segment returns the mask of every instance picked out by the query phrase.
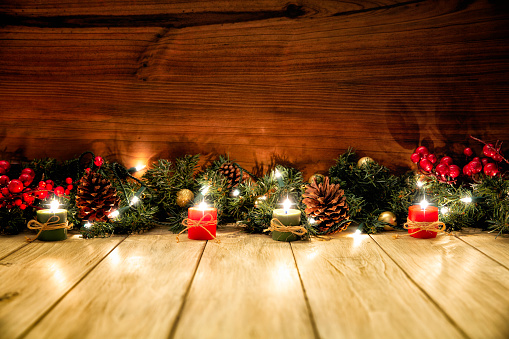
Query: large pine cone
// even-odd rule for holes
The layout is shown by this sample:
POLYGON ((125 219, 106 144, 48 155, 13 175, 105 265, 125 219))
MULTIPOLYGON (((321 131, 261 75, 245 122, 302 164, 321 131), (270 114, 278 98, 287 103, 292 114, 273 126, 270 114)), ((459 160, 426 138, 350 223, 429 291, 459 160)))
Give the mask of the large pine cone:
POLYGON ((344 191, 340 189, 340 184, 329 184, 329 177, 325 177, 323 183, 317 184, 315 180, 308 186, 303 196, 303 202, 306 206, 305 212, 309 216, 314 218, 317 223, 317 227, 320 234, 332 234, 344 230, 349 224, 344 222, 343 226, 339 226, 342 221, 349 219, 348 213, 349 209, 344 195, 344 191))
POLYGON ((108 221, 108 214, 119 204, 120 199, 117 195, 116 189, 112 186, 109 180, 104 178, 97 172, 90 171, 83 176, 80 180, 77 187, 76 202, 79 212, 79 217, 84 220, 97 221, 108 221))
POLYGON ((245 180, 249 179, 249 175, 244 171, 242 171, 242 178, 241 176, 241 172, 239 167, 234 164, 230 162, 226 162, 220 166, 218 170, 218 172, 225 176, 228 180, 229 183, 228 188, 229 190, 245 180))

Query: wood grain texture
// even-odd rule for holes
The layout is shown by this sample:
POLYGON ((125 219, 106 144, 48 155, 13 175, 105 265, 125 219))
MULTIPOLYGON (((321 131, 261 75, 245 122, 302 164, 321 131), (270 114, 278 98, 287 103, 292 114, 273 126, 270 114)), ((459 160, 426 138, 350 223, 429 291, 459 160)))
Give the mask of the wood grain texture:
POLYGON ((209 242, 206 247, 182 313, 180 320, 172 338, 314 338, 312 326, 298 274, 289 244, 275 241, 266 235, 233 234, 226 236, 220 236, 221 244, 209 242))
POLYGON ((509 334, 509 325, 506 318, 509 313, 509 270, 479 251, 453 236, 440 236, 435 239, 416 239, 408 236, 397 239, 393 238, 391 234, 372 235, 372 237, 424 292, 429 295, 470 338, 507 338, 509 334))
MULTIPOLYGON (((86 241, 73 237, 64 241, 54 242, 34 242, 22 248, 0 261, 0 295, 10 295, 11 297, 0 301, 0 332, 2 338, 16 338, 38 321, 49 309, 77 283, 124 238, 119 236, 105 239, 95 239, 86 241), (1 265, 6 261, 10 265, 1 265)), ((0 242, 4 242, 2 237, 0 242)))
POLYGON ((5 235, 1 236, 0 255, 0 260, 19 249, 27 245, 27 243, 24 235, 16 235, 4 236, 5 235))
POLYGON ((202 153, 207 158, 226 153, 248 169, 266 168, 275 162, 294 165, 309 175, 328 168, 336 157, 350 146, 394 169, 411 167, 409 157, 416 145, 425 144, 438 153, 460 152, 472 134, 490 141, 509 140, 509 83, 509 8, 501 1, 365 1, 340 2, 323 0, 292 3, 281 1, 212 1, 204 2, 114 1, 69 2, 3 1, 0 8, 3 25, 0 29, 0 149, 2 158, 19 159, 50 156, 67 159, 89 150, 130 166, 160 158, 172 158, 189 153, 202 153))
POLYGON ((316 321, 320 338, 463 338, 462 334, 450 323, 446 317, 426 295, 420 291, 398 266, 386 255, 368 235, 353 235, 353 230, 349 230, 328 241, 312 240, 311 243, 301 242, 291 243, 308 298, 316 321))
POLYGON ((509 269, 509 236, 505 235, 500 236, 496 237, 496 234, 491 233, 465 234, 460 233, 459 236, 460 239, 488 256, 502 265, 509 269))
POLYGON ((146 234, 130 236, 112 252, 76 287, 56 306, 54 310, 31 330, 26 338, 168 338, 173 323, 179 312, 185 295, 206 242, 192 241, 182 238, 181 242, 177 243, 174 235, 167 231, 153 230, 146 234), (65 318, 65 326, 60 326, 65 318))

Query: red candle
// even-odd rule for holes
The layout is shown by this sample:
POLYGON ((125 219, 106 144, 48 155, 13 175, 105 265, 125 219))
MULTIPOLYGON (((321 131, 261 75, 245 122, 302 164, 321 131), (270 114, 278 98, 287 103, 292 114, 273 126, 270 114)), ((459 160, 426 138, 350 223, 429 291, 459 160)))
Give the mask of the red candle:
POLYGON ((206 204, 202 203, 198 206, 190 207, 188 210, 188 216, 190 227, 192 222, 195 226, 188 229, 188 238, 195 240, 212 240, 216 237, 217 221, 217 209, 213 207, 208 207, 206 204))
MULTIPOLYGON (((408 219, 415 222, 430 222, 430 223, 438 221, 438 208, 433 206, 427 206, 423 208, 425 206, 417 205, 411 205, 409 209, 408 219)), ((419 228, 409 228, 408 232, 412 237, 419 238, 435 238, 438 232, 432 231, 419 231, 419 228)))

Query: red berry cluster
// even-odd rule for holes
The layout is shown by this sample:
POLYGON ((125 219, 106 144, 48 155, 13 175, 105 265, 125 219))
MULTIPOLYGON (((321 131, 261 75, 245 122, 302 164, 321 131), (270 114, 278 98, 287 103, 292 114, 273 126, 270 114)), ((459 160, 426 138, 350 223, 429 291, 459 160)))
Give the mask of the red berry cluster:
POLYGON ((442 181, 448 182, 449 178, 454 179, 458 177, 460 173, 460 167, 454 164, 452 158, 448 156, 444 156, 438 161, 436 155, 429 152, 425 146, 419 146, 414 152, 411 156, 412 162, 416 163, 420 169, 428 174, 432 174, 438 178, 442 181))
MULTIPOLYGON (((463 174, 470 176, 477 174, 483 171, 485 175, 490 176, 495 176, 500 174, 500 170, 498 164, 504 159, 500 152, 500 149, 496 150, 493 144, 486 144, 483 148, 483 153, 486 157, 481 158, 475 157, 463 167, 463 174)), ((468 157, 473 157, 474 153, 471 148, 464 148, 464 155, 468 157)))
POLYGON ((18 179, 10 179, 7 175, 11 167, 10 163, 6 161, 0 161, 0 208, 5 207, 9 208, 18 207, 23 210, 29 206, 33 206, 36 198, 39 199, 44 199, 51 194, 54 194, 58 196, 69 195, 73 187, 71 178, 67 178, 66 181, 67 186, 65 190, 64 187, 60 186, 54 188, 55 184, 52 180, 40 181, 36 189, 29 188, 35 177, 35 172, 30 168, 23 169, 18 179))

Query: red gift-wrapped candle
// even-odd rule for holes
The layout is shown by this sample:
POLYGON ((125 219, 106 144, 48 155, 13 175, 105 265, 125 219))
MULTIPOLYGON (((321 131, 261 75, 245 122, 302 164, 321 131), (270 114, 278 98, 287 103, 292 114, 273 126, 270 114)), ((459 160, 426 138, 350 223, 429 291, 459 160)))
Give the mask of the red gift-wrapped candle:
MULTIPOLYGON (((438 221, 438 208, 433 206, 413 205, 409 207, 408 220, 416 222, 427 222, 432 223, 438 221)), ((420 228, 409 228, 408 232, 412 237, 419 238, 435 238, 437 234, 437 231, 420 230, 420 228)))
POLYGON ((207 206, 203 201, 200 205, 188 208, 188 212, 189 226, 193 226, 188 229, 188 238, 195 240, 211 240, 215 239, 216 235, 217 223, 217 208, 207 206))

